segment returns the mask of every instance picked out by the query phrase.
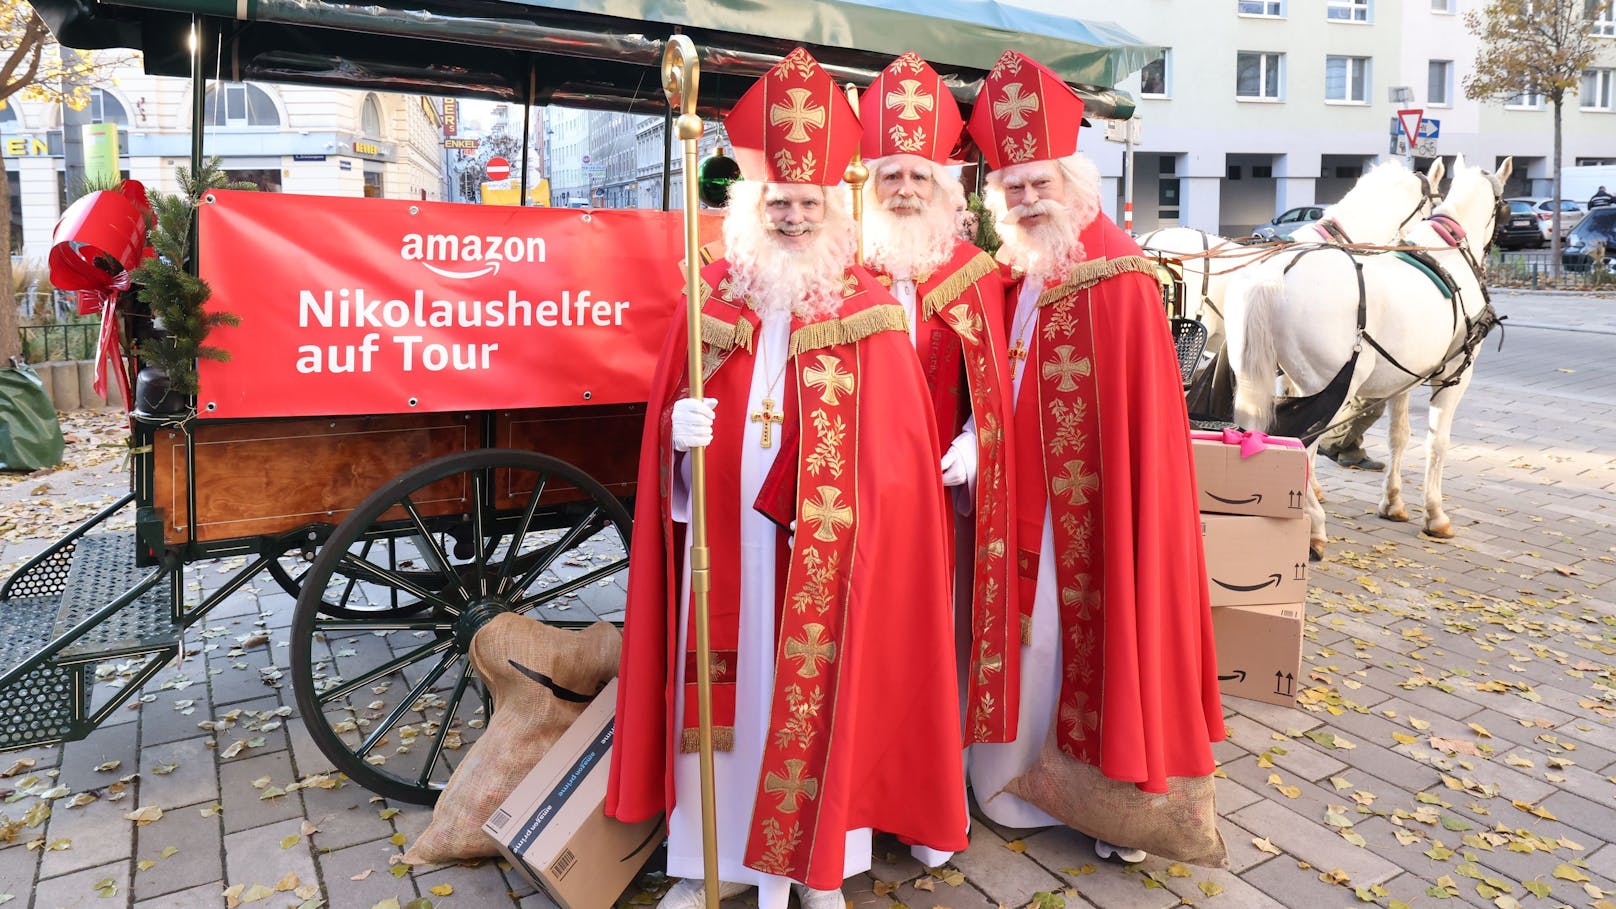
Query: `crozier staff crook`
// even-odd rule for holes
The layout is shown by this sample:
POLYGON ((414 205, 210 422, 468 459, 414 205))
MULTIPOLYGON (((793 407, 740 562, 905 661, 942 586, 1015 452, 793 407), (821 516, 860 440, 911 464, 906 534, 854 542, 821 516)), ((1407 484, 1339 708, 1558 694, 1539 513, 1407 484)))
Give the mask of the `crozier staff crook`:
MULTIPOLYGON (((692 609, 695 621, 699 732, 699 766, 705 894, 706 909, 719 909, 716 817, 713 766, 711 675, 708 602, 710 583, 710 555, 706 534, 704 446, 689 449, 691 472, 690 566, 692 609)), ((698 289, 700 265, 698 227, 699 212, 697 163, 698 141, 705 127, 695 112, 700 68, 694 43, 685 35, 674 35, 666 42, 661 67, 663 87, 670 107, 679 112, 673 126, 683 145, 685 264, 688 346, 689 395, 693 400, 704 401, 703 383, 700 300, 698 289)))

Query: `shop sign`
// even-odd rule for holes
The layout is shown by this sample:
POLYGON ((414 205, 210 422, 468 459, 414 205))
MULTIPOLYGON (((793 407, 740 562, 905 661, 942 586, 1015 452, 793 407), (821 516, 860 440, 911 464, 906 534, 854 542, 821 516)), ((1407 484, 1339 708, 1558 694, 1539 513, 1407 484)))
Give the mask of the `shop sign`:
POLYGON ((41 136, 4 136, 3 141, 3 152, 6 157, 38 157, 49 156, 49 146, 46 138, 41 136))

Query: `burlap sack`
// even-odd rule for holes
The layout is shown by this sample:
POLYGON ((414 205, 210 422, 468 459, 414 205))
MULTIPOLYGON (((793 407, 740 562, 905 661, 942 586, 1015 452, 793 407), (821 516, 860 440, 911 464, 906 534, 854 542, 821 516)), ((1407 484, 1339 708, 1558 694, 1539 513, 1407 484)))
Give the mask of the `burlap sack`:
POLYGON ((481 830, 485 822, 566 729, 588 705, 560 698, 533 676, 542 674, 563 690, 593 696, 617 673, 621 651, 621 633, 612 623, 598 622, 581 631, 564 630, 524 616, 501 614, 476 633, 470 655, 478 674, 489 683, 496 710, 488 725, 453 772, 434 809, 431 822, 404 857, 412 864, 431 864, 499 854, 495 841, 481 830))
POLYGON ((1004 791, 1025 800, 1075 830, 1119 846, 1137 848, 1166 859, 1215 868, 1228 868, 1227 850, 1217 826, 1214 779, 1210 777, 1170 777, 1168 793, 1147 793, 1131 783, 1107 779, 1098 768, 1073 758, 1061 751, 1052 732, 1046 738, 1038 759, 1027 771, 1007 784, 1004 791))

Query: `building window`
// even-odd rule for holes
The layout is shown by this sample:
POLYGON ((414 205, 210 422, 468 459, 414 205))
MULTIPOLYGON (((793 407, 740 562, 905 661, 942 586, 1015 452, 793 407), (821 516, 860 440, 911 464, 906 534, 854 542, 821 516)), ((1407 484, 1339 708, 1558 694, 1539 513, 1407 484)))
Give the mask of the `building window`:
POLYGON ((1284 17, 1284 0, 1238 0, 1238 14, 1247 16, 1284 17))
POLYGON ((1605 111, 1616 110, 1616 100, 1613 100, 1613 82, 1616 82, 1616 69, 1585 69, 1582 80, 1580 95, 1580 106, 1582 110, 1605 111))
POLYGON ((1453 14, 1455 11, 1454 0, 1431 0, 1430 8, 1432 12, 1444 14, 1453 14))
POLYGON ((83 115, 88 123, 113 123, 127 126, 128 116, 123 106, 115 96, 98 88, 91 88, 90 99, 83 115))
POLYGON ((1371 21, 1371 0, 1328 0, 1327 11, 1327 19, 1334 21, 1361 22, 1367 23, 1371 21))
POLYGON ((1595 36, 1602 37, 1616 37, 1616 5, 1606 0, 1588 0, 1587 8, 1591 26, 1590 33, 1595 36))
POLYGON ((24 238, 22 214, 22 194, 20 190, 20 170, 7 169, 7 176, 11 185, 9 217, 10 221, 10 245, 9 254, 13 256, 20 256, 23 251, 24 238))
POLYGON ((1145 66, 1141 73, 1141 95, 1148 97, 1170 97, 1171 50, 1164 48, 1161 57, 1145 66))
POLYGON ((1326 70, 1326 99, 1330 101, 1365 104, 1369 98, 1370 59, 1365 57, 1328 56, 1326 70))
POLYGON ((1452 61, 1432 60, 1428 62, 1428 77, 1427 104, 1433 106, 1446 107, 1451 105, 1452 61))
POLYGON ((1237 97, 1242 99, 1263 100, 1280 100, 1282 85, 1282 68, 1283 54, 1259 52, 1239 52, 1237 56, 1237 97))
POLYGON ((1544 108, 1544 96, 1534 89, 1527 89, 1510 97, 1505 103, 1506 108, 1538 110, 1544 108))
POLYGON ((374 94, 366 96, 363 105, 361 119, 361 131, 364 136, 378 138, 382 136, 382 116, 379 102, 374 94))
POLYGON ((0 109, 0 130, 10 131, 18 126, 19 119, 15 109, 15 104, 12 103, 0 109))
POLYGON ((277 109, 267 92, 256 86, 234 83, 211 86, 204 101, 204 123, 209 126, 220 127, 278 127, 281 121, 277 109))

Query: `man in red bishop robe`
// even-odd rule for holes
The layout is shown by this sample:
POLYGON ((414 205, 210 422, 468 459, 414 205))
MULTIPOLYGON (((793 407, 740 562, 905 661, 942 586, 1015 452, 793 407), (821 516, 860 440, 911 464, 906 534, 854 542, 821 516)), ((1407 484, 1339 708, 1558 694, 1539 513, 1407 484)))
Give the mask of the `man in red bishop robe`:
MULTIPOLYGON (((987 199, 1005 243, 997 255, 1013 276, 1006 302, 1016 459, 1017 567, 1024 639, 1018 735, 1011 743, 972 746, 971 786, 986 817, 1011 827, 1059 824, 1058 820, 1003 789, 1036 760, 1049 734, 1063 753, 1109 780, 1131 782, 1148 793, 1170 792, 1176 778, 1205 777, 1215 769, 1210 744, 1224 737, 1187 415, 1174 350, 1151 261, 1100 209, 1098 170, 1076 149, 1083 102, 1055 73, 1015 51, 1006 51, 984 82, 968 127, 990 170, 987 199)), ((1096 841, 1098 854, 1143 861, 1140 850, 1096 841)))
POLYGON ((956 685, 941 453, 924 379, 910 345, 903 309, 868 271, 853 264, 856 239, 845 188, 836 186, 860 139, 853 108, 811 56, 799 47, 745 94, 725 122, 746 180, 734 185, 724 225, 726 255, 701 270, 705 402, 688 399, 683 316, 676 320, 653 381, 642 453, 615 740, 606 812, 628 823, 668 813, 670 875, 683 878, 662 900, 667 909, 696 909, 704 898, 697 744, 697 707, 687 559, 688 449, 706 446, 718 867, 726 896, 755 885, 762 909, 785 909, 793 883, 805 909, 841 909, 841 881, 870 867, 872 827, 943 852, 965 848, 967 825, 956 685))
MULTIPOLYGON (((994 258, 958 236, 956 198, 963 199, 963 188, 945 165, 965 126, 957 104, 937 72, 911 51, 886 66, 860 98, 861 149, 871 176, 865 185, 864 228, 866 263, 904 307, 911 341, 927 381, 940 438, 946 446, 941 466, 944 485, 954 489, 956 510, 969 518, 962 530, 960 589, 956 594, 966 651, 960 663, 965 742, 1003 742, 1015 739, 1019 690, 1020 627, 1015 596, 1011 455, 1007 430, 1012 416, 1003 326, 1004 282, 994 258)), ((945 856, 920 856, 930 866, 942 865, 945 856)))

